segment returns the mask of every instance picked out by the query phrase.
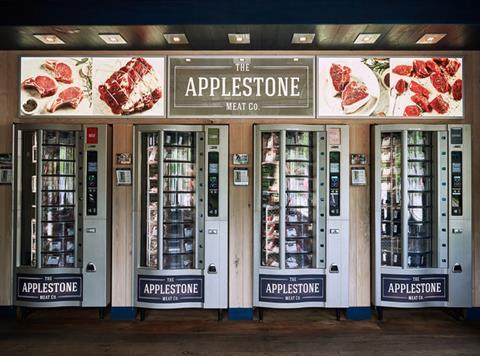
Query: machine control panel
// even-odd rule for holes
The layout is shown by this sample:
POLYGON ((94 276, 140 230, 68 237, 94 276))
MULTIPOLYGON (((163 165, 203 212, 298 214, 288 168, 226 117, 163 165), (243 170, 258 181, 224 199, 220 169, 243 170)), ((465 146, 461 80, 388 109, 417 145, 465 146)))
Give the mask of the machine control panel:
POLYGON ((219 208, 219 152, 212 151, 208 153, 208 217, 218 217, 219 215, 218 206, 219 208))
POLYGON ((97 177, 98 169, 98 156, 97 151, 87 151, 87 189, 87 215, 92 216, 97 215, 97 197, 98 175, 97 177))
POLYGON ((329 155, 329 212, 330 216, 340 216, 340 151, 331 151, 329 155))
POLYGON ((461 216, 462 214, 463 189, 462 185, 462 170, 463 172, 462 163, 462 151, 452 151, 451 154, 451 212, 453 216, 461 216))

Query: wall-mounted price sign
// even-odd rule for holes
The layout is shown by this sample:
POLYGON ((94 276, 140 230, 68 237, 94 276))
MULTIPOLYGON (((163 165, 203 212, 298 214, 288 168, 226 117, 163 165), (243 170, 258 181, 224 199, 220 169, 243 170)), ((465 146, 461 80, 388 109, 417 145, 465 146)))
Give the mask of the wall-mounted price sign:
POLYGON ((314 57, 310 56, 290 57, 268 56, 248 57, 212 56, 208 57, 169 57, 170 86, 169 93, 169 117, 239 117, 244 116, 267 117, 314 117, 315 109, 315 84, 314 57))

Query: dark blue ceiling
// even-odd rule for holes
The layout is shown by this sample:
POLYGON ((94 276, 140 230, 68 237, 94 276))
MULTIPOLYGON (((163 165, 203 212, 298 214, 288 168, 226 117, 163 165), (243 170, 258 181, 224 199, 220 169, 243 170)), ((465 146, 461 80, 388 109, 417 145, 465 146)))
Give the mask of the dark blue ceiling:
POLYGON ((180 24, 475 24, 480 23, 480 14, 478 1, 468 0, 402 0, 398 1, 380 0, 361 1, 349 0, 243 0, 236 1, 204 0, 92 0, 42 1, 0 0, 1 25, 6 26, 84 25, 152 25, 161 24, 165 25, 180 24))

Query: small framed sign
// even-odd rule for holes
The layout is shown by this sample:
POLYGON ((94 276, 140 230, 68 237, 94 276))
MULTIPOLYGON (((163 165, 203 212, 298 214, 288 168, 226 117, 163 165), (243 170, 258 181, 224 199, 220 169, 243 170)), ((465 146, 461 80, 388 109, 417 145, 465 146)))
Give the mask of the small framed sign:
POLYGON ((0 184, 11 184, 12 182, 12 154, 0 154, 0 184))
POLYGON ((362 153, 353 153, 355 154, 351 154, 351 165, 366 165, 367 163, 367 159, 366 154, 362 153))
POLYGON ((351 170, 351 185, 354 186, 362 186, 367 185, 366 172, 365 168, 363 167, 352 167, 351 170))
POLYGON ((248 186, 249 182, 248 169, 246 168, 236 168, 233 170, 234 180, 234 185, 237 186, 248 186))
POLYGON ((129 153, 117 153, 116 156, 116 163, 119 165, 130 165, 132 162, 132 155, 129 153))
POLYGON ((129 168, 123 168, 121 169, 116 169, 116 173, 117 185, 131 185, 132 183, 132 178, 131 169, 129 168))
POLYGON ((238 153, 232 155, 232 164, 235 165, 247 165, 248 163, 248 154, 244 153, 238 153))

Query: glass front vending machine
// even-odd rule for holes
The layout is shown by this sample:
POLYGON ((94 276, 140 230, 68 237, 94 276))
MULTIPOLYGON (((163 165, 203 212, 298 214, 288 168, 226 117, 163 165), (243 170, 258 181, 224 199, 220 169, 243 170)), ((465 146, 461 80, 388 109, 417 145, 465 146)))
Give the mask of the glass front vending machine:
POLYGON ((339 308, 348 308, 349 214, 349 135, 348 126, 335 125, 258 125, 255 127, 254 244, 254 307, 259 308, 259 318, 263 318, 263 308, 290 308, 317 307, 336 308, 339 319, 339 308))
POLYGON ((135 281, 134 296, 135 306, 141 308, 141 318, 145 319, 145 309, 203 308, 208 309, 218 309, 220 319, 228 301, 228 126, 175 125, 165 126, 144 125, 135 127, 134 231, 135 259, 135 281))
POLYGON ((472 307, 472 272, 471 267, 472 253, 471 218, 471 166, 470 125, 380 125, 373 128, 374 142, 374 197, 375 201, 374 220, 374 263, 373 304, 377 307, 380 320, 383 316, 382 307, 442 307, 461 308, 472 307))
POLYGON ((104 309, 110 302, 110 185, 110 128, 105 125, 41 125, 15 124, 14 129, 14 194, 13 198, 14 242, 14 261, 13 296, 14 304, 26 312, 26 307, 63 307, 67 306, 98 307, 102 319, 104 309))

